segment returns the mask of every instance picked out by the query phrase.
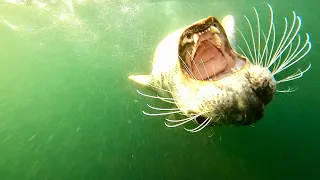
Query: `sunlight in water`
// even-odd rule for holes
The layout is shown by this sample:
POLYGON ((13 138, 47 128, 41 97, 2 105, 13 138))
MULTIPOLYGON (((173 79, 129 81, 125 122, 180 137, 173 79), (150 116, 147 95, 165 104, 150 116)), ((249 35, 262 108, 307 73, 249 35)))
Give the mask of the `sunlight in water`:
POLYGON ((85 16, 81 15, 81 11, 86 5, 84 0, 54 0, 50 1, 44 0, 5 0, 4 2, 5 6, 0 6, 0 28, 8 28, 13 31, 20 32, 25 36, 32 37, 39 36, 43 33, 62 32, 58 36, 64 36, 63 39, 75 45, 88 46, 94 43, 99 39, 98 34, 99 32, 90 24, 85 23, 88 21, 85 16))
POLYGON ((15 30, 17 31, 18 29, 18 27, 12 24, 6 19, 2 18, 2 22, 10 28, 10 29, 15 30))
MULTIPOLYGON (((30 0, 4 0, 9 5, 1 8, 0 15, 2 18, 2 22, 12 30, 24 30, 28 29, 25 24, 16 24, 14 19, 17 17, 15 14, 15 18, 3 17, 5 16, 3 12, 6 12, 11 15, 14 11, 10 9, 15 8, 20 9, 24 7, 28 7, 27 11, 31 10, 32 12, 27 14, 30 18, 29 14, 35 14, 42 18, 43 17, 47 17, 51 18, 51 27, 46 26, 41 28, 36 28, 36 30, 41 30, 51 28, 58 25, 60 22, 67 23, 66 25, 71 26, 75 28, 80 28, 83 24, 83 20, 76 14, 74 9, 74 5, 83 4, 84 0, 73 1, 73 0, 58 1, 30 0), (36 11, 36 13, 33 12, 36 11)), ((34 26, 33 24, 29 26, 34 26)), ((23 22, 26 23, 27 21, 23 22)))

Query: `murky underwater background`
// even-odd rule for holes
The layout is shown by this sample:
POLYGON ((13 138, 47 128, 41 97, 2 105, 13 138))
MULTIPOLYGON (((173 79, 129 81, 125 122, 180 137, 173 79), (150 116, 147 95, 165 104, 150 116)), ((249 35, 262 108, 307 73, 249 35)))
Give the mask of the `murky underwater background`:
MULTIPOLYGON (((303 21, 301 34, 309 32, 313 46, 311 53, 299 64, 302 68, 311 62, 313 67, 303 78, 286 84, 283 88, 296 85, 300 88, 294 93, 278 94, 272 103, 267 106, 264 118, 252 127, 209 127, 198 133, 190 133, 180 128, 167 128, 163 123, 165 117, 151 117, 143 115, 142 110, 148 110, 146 103, 159 107, 169 107, 162 103, 140 96, 135 90, 147 91, 127 79, 128 75, 149 73, 151 69, 150 61, 157 43, 172 31, 205 17, 212 15, 220 19, 227 14, 234 14, 237 26, 243 31, 249 32, 243 14, 254 20, 253 5, 257 8, 262 20, 267 22, 269 15, 265 2, 254 0, 195 1, 187 0, 180 1, 86 0, 28 0, 2 0, 0 4, 0 180, 35 179, 110 179, 114 180, 157 179, 235 179, 239 180, 300 179, 319 179, 320 155, 319 87, 320 56, 318 52, 320 27, 317 1, 305 0, 269 0, 274 10, 278 35, 280 38, 284 15, 291 20, 294 9, 303 21)), ((240 37, 237 45, 245 46, 240 37)), ((287 76, 290 72, 285 71, 281 76, 287 76)), ((296 71, 297 66, 290 71, 296 71)))

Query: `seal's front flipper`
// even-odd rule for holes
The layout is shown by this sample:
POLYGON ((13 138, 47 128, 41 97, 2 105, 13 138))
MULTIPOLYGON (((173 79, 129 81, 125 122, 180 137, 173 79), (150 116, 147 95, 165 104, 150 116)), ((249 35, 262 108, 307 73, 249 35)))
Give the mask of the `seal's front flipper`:
POLYGON ((223 18, 222 23, 221 23, 226 33, 232 48, 234 49, 236 48, 235 45, 236 41, 235 36, 235 24, 234 19, 232 15, 228 15, 223 18))
POLYGON ((128 77, 129 79, 134 81, 139 84, 147 86, 147 84, 148 86, 151 80, 151 76, 149 75, 132 75, 128 77))

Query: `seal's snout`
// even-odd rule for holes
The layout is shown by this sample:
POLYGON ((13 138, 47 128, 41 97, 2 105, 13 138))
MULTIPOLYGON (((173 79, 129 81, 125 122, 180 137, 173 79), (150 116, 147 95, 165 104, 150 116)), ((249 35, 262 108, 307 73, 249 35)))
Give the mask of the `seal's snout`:
POLYGON ((265 88, 269 86, 269 81, 271 80, 267 79, 263 79, 262 88, 265 88))
POLYGON ((247 77, 251 85, 252 90, 253 90, 264 105, 267 105, 272 99, 276 91, 276 82, 269 69, 259 66, 254 65, 252 66, 251 66, 249 71, 247 77))

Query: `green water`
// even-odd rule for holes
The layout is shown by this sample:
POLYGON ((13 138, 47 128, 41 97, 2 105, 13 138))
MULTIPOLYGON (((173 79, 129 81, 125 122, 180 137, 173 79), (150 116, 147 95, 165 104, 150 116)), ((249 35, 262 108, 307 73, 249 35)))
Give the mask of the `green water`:
MULTIPOLYGON (((167 128, 163 123, 165 117, 151 117, 143 115, 142 110, 149 110, 146 104, 170 108, 157 101, 143 97, 136 93, 136 89, 147 92, 127 79, 128 75, 148 73, 151 69, 150 61, 157 43, 172 31, 209 15, 213 15, 220 19, 227 14, 233 14, 238 27, 249 33, 243 17, 245 15, 254 20, 253 5, 268 20, 268 10, 266 5, 257 0, 185 1, 79 0, 51 1, 45 5, 36 0, 21 4, 8 0, 1 0, 0 5, 0 180, 35 179, 53 180, 72 179, 136 180, 145 179, 215 179, 257 180, 284 179, 319 179, 320 156, 319 113, 320 98, 318 94, 320 65, 318 52, 320 27, 317 1, 305 0, 275 0, 269 1, 275 12, 275 22, 278 27, 280 37, 284 15, 291 19, 291 11, 295 10, 303 21, 301 33, 309 32, 313 48, 310 53, 301 63, 302 68, 311 61, 313 67, 304 77, 283 86, 298 85, 298 91, 287 94, 277 94, 273 102, 267 106, 264 118, 253 127, 219 128, 209 127, 198 133, 189 133, 180 128, 167 128)), ((244 46, 240 38, 238 44, 244 46)))

